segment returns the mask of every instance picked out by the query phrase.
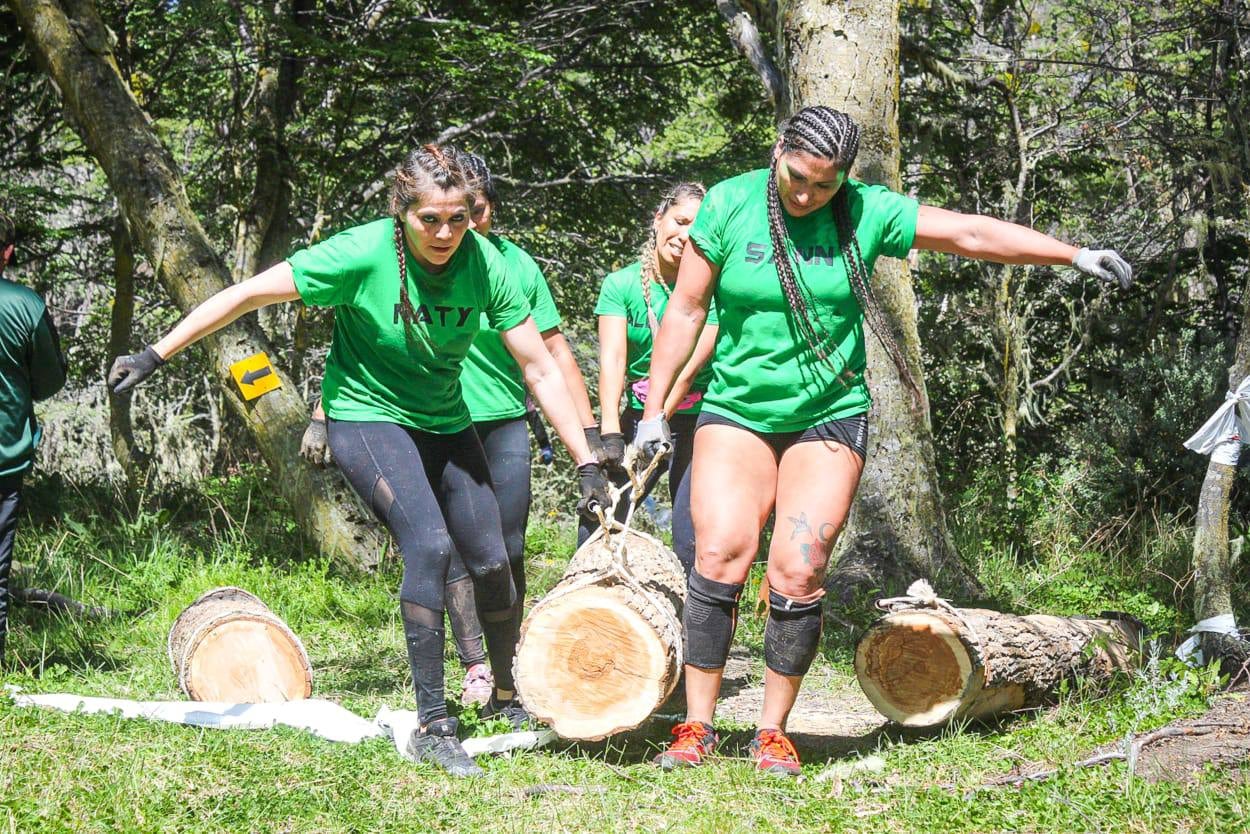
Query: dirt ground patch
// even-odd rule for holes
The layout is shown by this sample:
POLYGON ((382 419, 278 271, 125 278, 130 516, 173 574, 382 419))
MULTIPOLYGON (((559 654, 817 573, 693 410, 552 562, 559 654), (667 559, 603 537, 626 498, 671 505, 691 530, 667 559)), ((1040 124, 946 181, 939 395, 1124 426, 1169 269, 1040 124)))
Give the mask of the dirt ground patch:
MULTIPOLYGON (((1135 770, 1142 777, 1152 781, 1193 781, 1208 767, 1235 770, 1250 761, 1250 695, 1240 692, 1224 696, 1215 702, 1206 714, 1198 718, 1173 722, 1168 728, 1191 728, 1195 731, 1207 730, 1199 735, 1181 735, 1165 738, 1143 747, 1138 755, 1135 770)), ((1241 778, 1250 780, 1250 771, 1241 770, 1241 778)))

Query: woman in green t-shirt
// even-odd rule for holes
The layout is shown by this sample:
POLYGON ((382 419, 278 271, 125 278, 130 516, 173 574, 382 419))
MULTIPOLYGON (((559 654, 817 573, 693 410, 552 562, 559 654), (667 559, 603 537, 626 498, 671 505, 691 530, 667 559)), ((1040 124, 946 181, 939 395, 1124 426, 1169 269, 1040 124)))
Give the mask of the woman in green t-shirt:
MULTIPOLYGON (((596 307, 600 344, 599 392, 604 461, 617 484, 627 482, 622 469, 626 442, 631 439, 647 398, 647 375, 654 338, 668 303, 691 226, 707 189, 700 183, 679 183, 666 193, 652 217, 649 233, 637 261, 605 277, 596 307), (622 416, 619 411, 623 392, 628 394, 628 404, 622 416)), ((694 428, 711 372, 705 366, 715 344, 717 329, 715 311, 711 310, 691 359, 685 364, 665 402, 664 412, 672 431, 673 450, 668 464, 669 492, 672 503, 672 533, 674 550, 688 573, 694 567, 694 531, 690 513, 689 465, 693 451, 694 428)), ((632 497, 626 492, 617 509, 617 517, 623 521, 632 497)), ((579 530, 579 545, 597 526, 584 521, 579 530)), ((647 485, 648 493, 659 476, 658 470, 647 485)))
POLYGON ((807 107, 782 124, 769 169, 748 172, 711 188, 693 225, 674 293, 658 336, 650 369, 651 393, 635 435, 639 466, 645 465, 668 437, 660 405, 693 349, 714 295, 720 324, 710 384, 696 433, 692 481, 692 507, 697 553, 684 612, 687 718, 674 729, 675 740, 656 760, 664 769, 699 764, 718 742, 711 723, 742 589, 770 512, 777 520, 768 555, 769 613, 765 631, 765 697, 759 728, 750 748, 759 770, 797 775, 800 761, 783 729, 802 680, 816 653, 822 622, 823 583, 833 545, 847 517, 863 469, 870 401, 866 384, 863 321, 867 318, 920 408, 920 392, 872 294, 869 279, 878 255, 904 258, 911 249, 925 249, 1006 263, 1074 266, 1105 281, 1129 285, 1132 270, 1114 251, 1079 249, 1017 224, 925 206, 889 190, 848 179, 858 148, 859 128, 846 114, 823 107, 807 107))
POLYGON ((579 467, 583 505, 607 500, 606 485, 588 445, 560 369, 544 345, 528 306, 498 252, 487 240, 469 231, 477 183, 456 154, 430 144, 410 154, 396 171, 389 202, 390 216, 340 233, 243 282, 225 289, 196 308, 167 335, 140 353, 115 360, 108 381, 115 394, 129 390, 182 349, 249 312, 272 303, 297 300, 335 308, 333 337, 321 389, 332 454, 353 488, 392 533, 404 561, 400 606, 421 725, 406 745, 413 760, 433 762, 458 776, 481 773, 460 745, 443 696, 444 582, 453 545, 472 574, 496 686, 485 712, 520 722, 525 716, 512 688, 511 667, 518 637, 519 607, 487 464, 459 386, 460 367, 484 318, 497 330, 579 467))
MULTIPOLYGON (((464 360, 460 383, 473 425, 483 447, 491 475, 491 482, 500 510, 504 542, 520 604, 525 598, 524 544, 531 501, 531 455, 527 422, 526 386, 521 369, 505 345, 501 335, 483 315, 482 323, 464 360)), ((529 303, 531 314, 546 346, 562 372, 592 452, 599 458, 602 445, 584 379, 561 329, 561 318, 544 275, 534 259, 515 243, 492 232, 499 200, 489 168, 480 156, 465 152, 459 157, 480 186, 471 214, 473 230, 487 239, 503 257, 509 275, 529 303)), ((459 700, 466 705, 485 705, 494 691, 494 680, 489 665, 471 575, 458 553, 453 552, 447 573, 445 599, 448 620, 465 674, 459 700)), ((325 416, 319 402, 301 442, 301 456, 319 468, 330 462, 325 416)))

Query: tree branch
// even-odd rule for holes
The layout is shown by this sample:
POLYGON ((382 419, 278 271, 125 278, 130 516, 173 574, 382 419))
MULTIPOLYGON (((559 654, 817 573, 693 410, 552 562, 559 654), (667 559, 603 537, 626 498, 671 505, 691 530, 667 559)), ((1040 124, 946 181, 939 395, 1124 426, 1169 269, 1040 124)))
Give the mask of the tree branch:
POLYGON ((784 79, 763 45, 755 19, 735 0, 717 0, 717 8, 726 21, 729 36, 738 50, 747 60, 759 76, 776 113, 779 118, 784 116, 788 105, 784 79))

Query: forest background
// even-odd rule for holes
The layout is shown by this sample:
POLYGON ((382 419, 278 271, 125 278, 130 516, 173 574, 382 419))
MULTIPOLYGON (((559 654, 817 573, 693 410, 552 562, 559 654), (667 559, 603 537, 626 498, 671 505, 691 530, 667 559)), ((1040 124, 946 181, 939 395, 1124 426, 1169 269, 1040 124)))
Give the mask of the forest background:
MULTIPOLYGON (((1184 627, 1190 607, 1192 520, 1206 461, 1180 444, 1223 400, 1250 270, 1245 5, 1224 0, 1190 0, 1158 9, 1114 3, 926 2, 900 9, 902 188, 923 202, 1018 220, 1069 241, 1118 248, 1137 269, 1134 289, 1114 294, 1066 269, 1003 267, 926 253, 914 261, 915 304, 943 506, 964 563, 980 574, 980 560, 1051 566, 1045 584, 1089 608, 1111 602, 1169 633, 1184 627), (1083 572, 1066 588, 1056 553, 1125 567, 1091 582, 1083 572)), ((235 281, 339 230, 383 213, 388 169, 414 144, 435 139, 475 150, 490 162, 502 193, 499 226, 543 265, 588 380, 597 378, 593 308, 602 276, 632 260, 659 192, 678 179, 712 182, 764 163, 773 134, 775 111, 755 71, 736 49, 721 3, 597 3, 215 2, 99 3, 119 70, 181 171, 192 208, 235 281)), ((67 391, 38 410, 46 432, 35 480, 51 498, 71 485, 123 483, 139 503, 240 471, 258 460, 255 443, 226 406, 208 358, 192 350, 126 402, 109 402, 100 380, 113 355, 136 350, 169 327, 181 314, 132 240, 108 183, 67 118, 59 95, 6 11, 0 31, 0 60, 5 68, 0 187, 22 237, 12 276, 45 294, 62 335, 73 375, 67 391)), ((293 305, 260 313, 260 324, 305 402, 316 398, 331 319, 327 312, 293 305)), ((559 467, 536 472, 543 511, 568 512, 571 478, 559 467)), ((1230 515, 1234 539, 1250 525, 1250 498, 1237 490, 1230 515)))
MULTIPOLYGON (((356 507, 333 472, 319 476, 295 456, 306 408, 316 396, 331 324, 328 312, 287 304, 181 355, 127 399, 109 400, 101 380, 113 356, 139 349, 178 320, 189 299, 384 211, 387 172, 414 144, 437 139, 483 154, 500 184, 499 227, 543 265, 588 381, 596 380, 594 304, 602 276, 634 259, 658 196, 675 180, 716 181, 765 163, 778 116, 791 104, 876 87, 898 104, 898 146, 869 106, 862 166, 897 152, 902 190, 929 204, 1015 219, 1077 244, 1117 248, 1137 271, 1131 290, 1108 289, 1070 269, 1003 267, 926 253, 912 260, 910 274, 879 262, 876 283, 924 375, 930 407, 921 426, 891 420, 894 385, 873 362, 875 456, 920 537, 903 543, 873 537, 875 519, 855 520, 840 544, 932 556, 940 592, 1020 613, 1130 612, 1163 639, 1146 668, 1115 696, 1066 685, 1056 706, 987 729, 958 726, 921 739, 884 728, 870 709, 834 736, 799 742, 810 774, 832 760, 878 751, 886 765, 881 775, 765 788, 741 761, 751 717, 719 714, 728 756, 704 771, 666 778, 645 763, 668 730, 662 721, 607 743, 491 760, 489 789, 451 785, 400 763, 385 744, 346 749, 293 733, 217 734, 95 716, 49 715, 0 703, 0 821, 15 830, 660 830, 1244 830, 1246 773, 1147 787, 1118 765, 1009 789, 984 785, 1029 762, 1072 763, 1098 745, 1203 712, 1219 676, 1165 659, 1200 610, 1229 606, 1248 624, 1250 580, 1240 551, 1250 520, 1244 468, 1235 471, 1227 529, 1209 524, 1219 572, 1194 573, 1199 498, 1209 463, 1180 444, 1209 417, 1250 357, 1246 328, 1250 255, 1250 10, 1244 0, 994 2, 922 0, 902 4, 895 34, 880 2, 416 2, 412 0, 10 0, 0 11, 0 205, 19 221, 18 260, 5 273, 46 296, 70 360, 70 385, 37 409, 46 434, 25 490, 14 585, 57 590, 113 612, 102 621, 15 606, 3 676, 30 691, 69 691, 137 698, 179 697, 163 651, 170 621, 205 588, 236 583, 260 593, 309 645, 317 692, 363 715, 412 703, 394 597, 399 568, 380 537, 354 540, 352 560, 330 558, 332 528, 308 524, 309 511, 356 507), (225 382, 222 356, 266 343, 287 384, 246 408, 225 382), (885 34, 857 63, 799 61, 821 37, 878 29, 885 34), (48 53, 78 51, 55 85, 32 45, 48 53), (933 514, 917 498, 932 486, 933 514)), ((862 704, 849 663, 854 638, 873 615, 868 601, 914 579, 914 559, 830 595, 824 645, 804 692, 823 708, 862 704)), ((556 582, 572 549, 573 477, 560 449, 553 467, 538 466, 527 557, 532 599, 556 582)), ((757 680, 762 668, 762 620, 744 613, 737 639, 757 680)), ((376 536, 376 524, 346 511, 340 525, 376 536)))

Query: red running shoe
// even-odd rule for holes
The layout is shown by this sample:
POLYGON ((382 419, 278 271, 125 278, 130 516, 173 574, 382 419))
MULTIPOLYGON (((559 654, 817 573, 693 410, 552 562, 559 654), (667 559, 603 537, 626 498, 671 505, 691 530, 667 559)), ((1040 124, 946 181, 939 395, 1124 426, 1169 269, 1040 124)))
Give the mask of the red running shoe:
POLYGON ((693 721, 677 724, 672 731, 675 739, 666 750, 655 757, 653 761, 666 771, 682 767, 689 767, 698 765, 713 752, 718 742, 718 738, 711 726, 702 722, 693 721))
POLYGON ((799 758, 793 744, 783 731, 772 729, 758 729, 749 747, 751 757, 755 760, 757 770, 771 775, 798 776, 801 771, 799 758))

